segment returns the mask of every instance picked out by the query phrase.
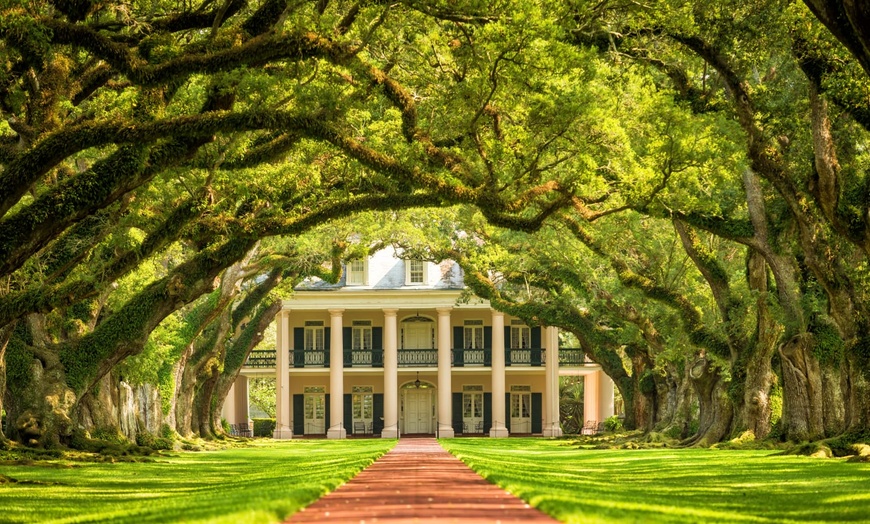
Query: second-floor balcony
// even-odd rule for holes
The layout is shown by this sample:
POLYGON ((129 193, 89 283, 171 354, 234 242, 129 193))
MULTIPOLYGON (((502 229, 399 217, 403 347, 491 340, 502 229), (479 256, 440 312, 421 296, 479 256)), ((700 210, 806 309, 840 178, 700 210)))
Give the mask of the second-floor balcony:
MULTIPOLYGON (((505 348, 505 365, 509 367, 540 367, 546 365, 546 351, 542 348, 505 348)), ((451 350, 451 366, 456 367, 492 367, 492 350, 488 348, 473 349, 455 348, 451 350)), ((343 350, 343 364, 345 368, 355 368, 364 367, 383 368, 383 349, 343 350)), ((314 350, 296 349, 290 351, 290 367, 299 368, 328 368, 330 364, 330 350, 314 350)), ((398 349, 398 367, 437 367, 438 362, 437 349, 398 349)), ((559 367, 581 367, 592 362, 586 360, 584 352, 581 348, 559 348, 559 367)), ((274 368, 276 364, 276 352, 270 350, 252 351, 244 366, 251 368, 274 368)))

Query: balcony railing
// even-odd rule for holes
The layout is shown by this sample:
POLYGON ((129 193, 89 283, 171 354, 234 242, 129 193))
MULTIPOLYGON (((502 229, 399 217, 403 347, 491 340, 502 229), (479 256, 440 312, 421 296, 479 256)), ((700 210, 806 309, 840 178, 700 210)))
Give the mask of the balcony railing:
POLYGON ((592 364, 592 362, 586 360, 585 353, 581 348, 559 348, 559 363, 560 367, 577 366, 582 366, 586 364, 592 364))
POLYGON ((491 348, 472 349, 454 348, 452 351, 452 363, 454 367, 479 366, 491 366, 492 358, 492 352, 491 348))
POLYGON ((437 367, 437 349, 398 349, 398 367, 437 367))
POLYGON ((344 367, 383 367, 383 350, 379 349, 363 349, 359 350, 344 350, 344 367))
POLYGON ((546 352, 541 348, 514 348, 505 350, 506 354, 505 360, 507 366, 528 366, 539 367, 545 364, 546 360, 546 352))
POLYGON ((273 350, 260 350, 256 351, 252 351, 249 355, 245 364, 246 367, 257 368, 274 368, 276 365, 276 352, 273 350))
MULTIPOLYGON (((475 349, 453 348, 452 353, 452 367, 488 367, 492 365, 492 352, 491 348, 475 349)), ((546 365, 546 351, 541 348, 505 349, 505 366, 524 366, 538 367, 546 365)), ((437 367, 437 349, 399 349, 398 354, 398 366, 403 367, 437 367)), ((372 349, 370 350, 344 350, 344 367, 370 367, 379 368, 383 367, 383 349, 372 349)), ((329 367, 329 350, 291 350, 292 367, 329 367)), ((590 364, 581 348, 559 348, 559 367, 574 367, 590 364)), ((274 368, 276 364, 276 354, 274 350, 251 351, 245 366, 251 368, 274 368)))

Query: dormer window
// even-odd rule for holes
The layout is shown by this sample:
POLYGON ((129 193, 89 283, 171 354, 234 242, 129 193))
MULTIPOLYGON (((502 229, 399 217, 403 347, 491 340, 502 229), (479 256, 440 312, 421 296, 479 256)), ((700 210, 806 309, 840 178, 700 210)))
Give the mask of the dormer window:
POLYGON ((406 285, 422 285, 426 283, 426 265, 425 261, 419 260, 408 260, 406 263, 406 285))
POLYGON ((347 276, 346 283, 350 286, 360 286, 366 284, 366 260, 354 260, 347 263, 347 276))

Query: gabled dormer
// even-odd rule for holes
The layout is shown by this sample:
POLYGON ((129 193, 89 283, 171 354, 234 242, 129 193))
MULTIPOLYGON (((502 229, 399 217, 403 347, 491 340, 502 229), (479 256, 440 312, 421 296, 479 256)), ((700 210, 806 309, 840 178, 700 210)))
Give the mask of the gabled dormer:
POLYGON ((368 286, 368 258, 360 260, 352 260, 347 262, 346 267, 346 286, 368 286))

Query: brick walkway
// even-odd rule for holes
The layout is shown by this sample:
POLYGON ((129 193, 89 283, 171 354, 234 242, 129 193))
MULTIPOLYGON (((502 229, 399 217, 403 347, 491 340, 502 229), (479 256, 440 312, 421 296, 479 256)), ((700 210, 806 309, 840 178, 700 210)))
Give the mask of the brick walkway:
POLYGON ((433 439, 401 439, 395 447, 350 481, 291 517, 286 523, 330 522, 379 523, 411 522, 416 523, 455 523, 459 524, 509 522, 553 524, 557 521, 529 506, 525 502, 483 479, 459 460, 448 453, 433 439))

